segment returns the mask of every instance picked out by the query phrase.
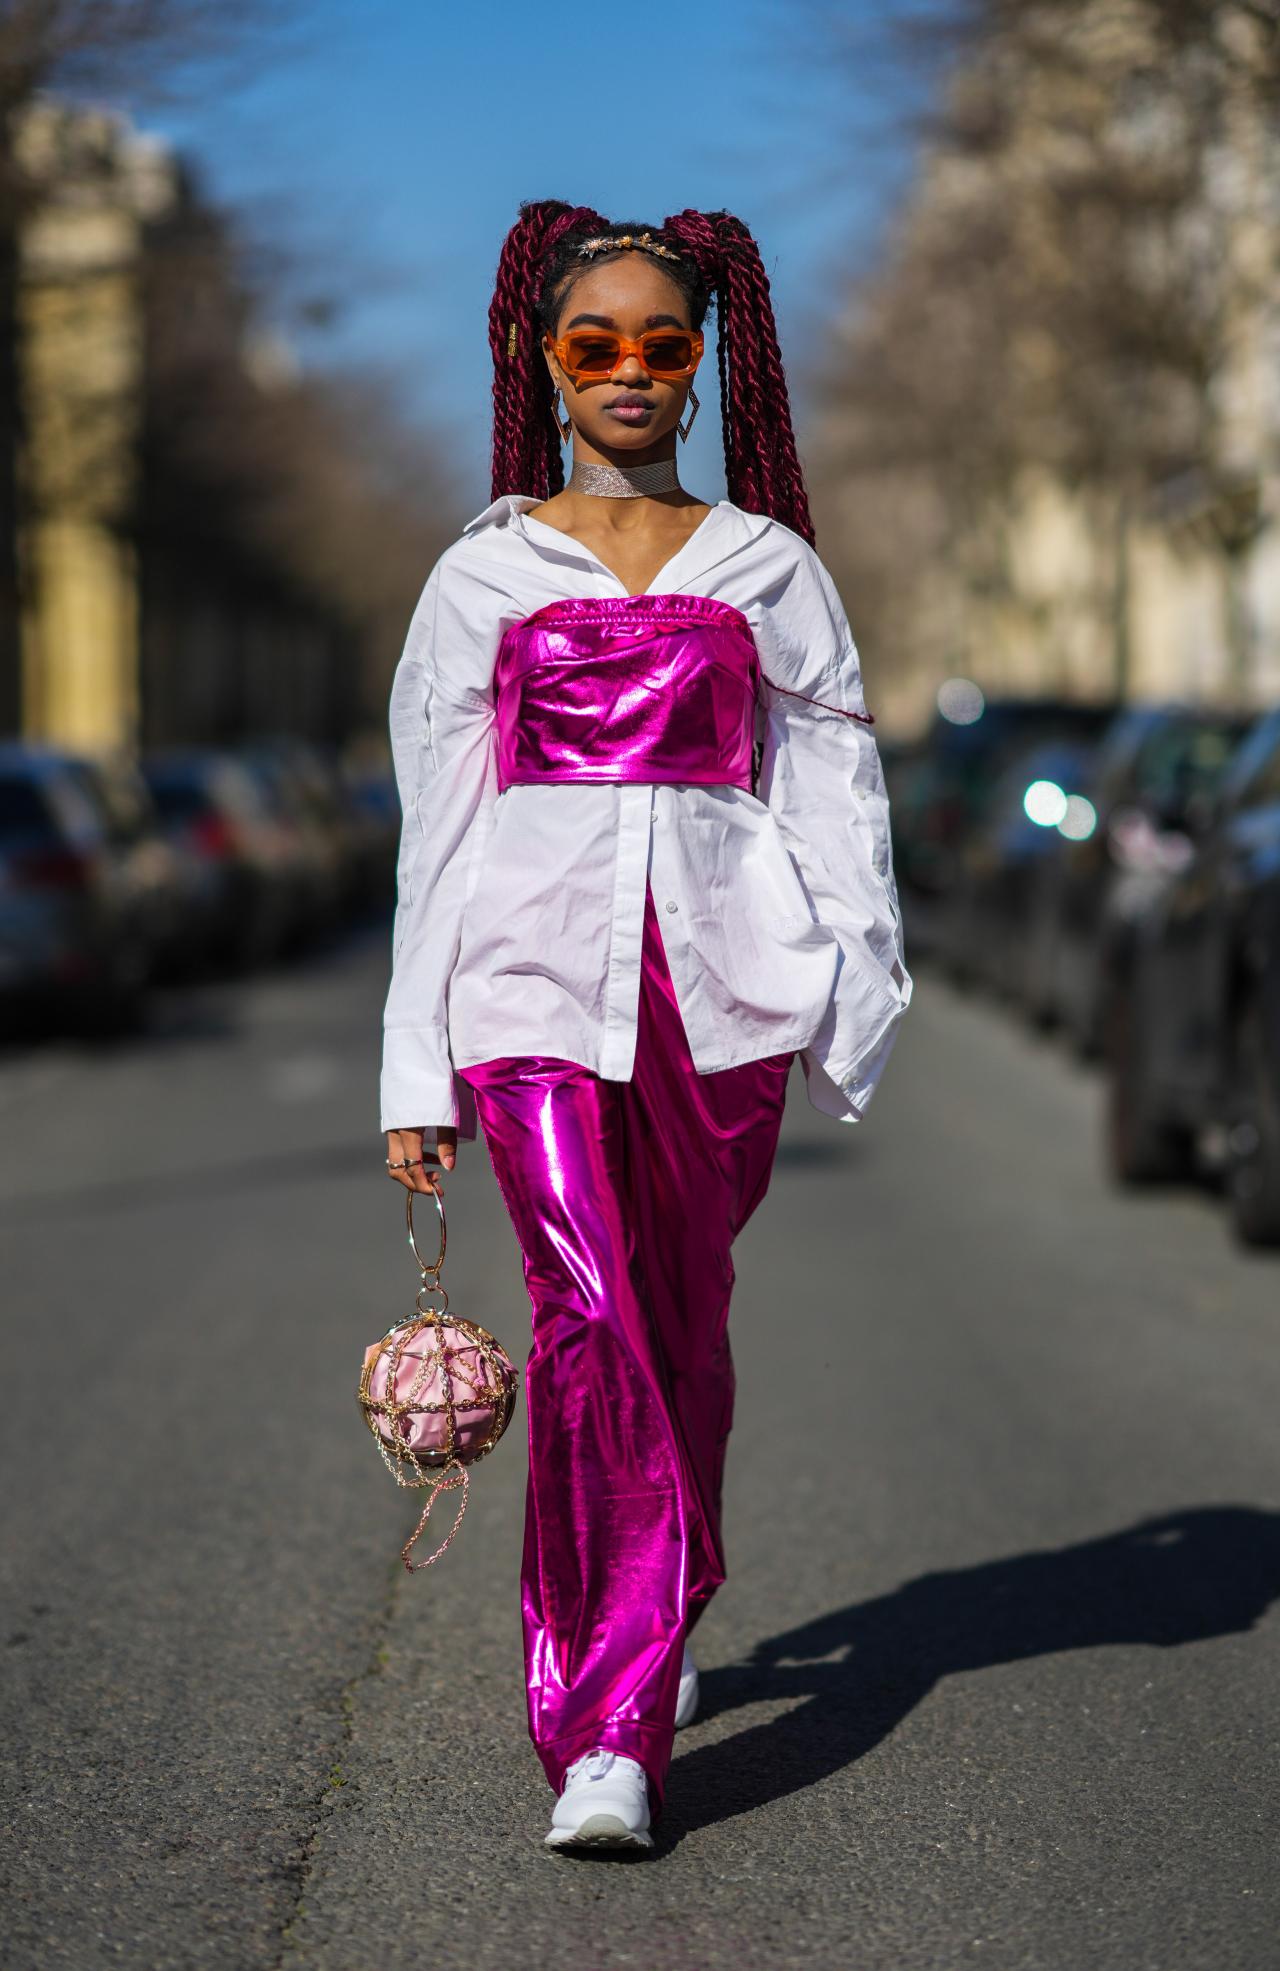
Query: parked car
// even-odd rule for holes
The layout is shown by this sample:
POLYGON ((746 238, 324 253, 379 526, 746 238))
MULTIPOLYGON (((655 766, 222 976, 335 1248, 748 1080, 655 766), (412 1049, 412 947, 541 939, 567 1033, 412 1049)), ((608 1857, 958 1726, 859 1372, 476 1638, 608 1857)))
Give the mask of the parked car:
POLYGON ((146 781, 133 757, 70 754, 68 764, 98 811, 105 845, 117 871, 117 879, 136 894, 140 931, 146 954, 145 983, 150 984, 164 971, 169 955, 181 940, 186 912, 186 874, 180 857, 168 841, 146 781))
POLYGON ((1197 1148, 1216 1134, 1225 1146, 1226 1187, 1236 1232, 1247 1244, 1280 1244, 1280 709, 1260 719, 1242 742, 1221 780, 1217 801, 1186 867, 1171 876, 1135 925, 1130 956, 1115 984, 1107 1024, 1109 1154, 1113 1173, 1123 1183, 1173 1177, 1194 1171, 1197 1148))
MULTIPOLYGON (((337 751, 324 744, 294 739, 286 752, 315 822, 328 839, 336 867, 338 908, 342 919, 349 919, 363 910, 368 902, 365 881, 371 838, 369 809, 359 801, 337 751)), ((389 879, 394 891, 394 876, 389 879)))
POLYGON ((1202 826, 1209 801, 1248 725, 1242 716, 1179 704, 1149 704, 1126 709, 1109 727, 1099 747, 1095 771, 1085 792, 1090 808, 1082 826, 1064 835, 1046 866, 1036 908, 1025 986, 1026 1010, 1039 1025, 1062 1024, 1080 1055, 1091 1058, 1100 1051, 1107 998, 1136 923, 1168 880, 1192 858, 1194 833, 1202 826))
POLYGON ((944 900, 951 891, 961 846, 982 815, 1001 774, 1017 755, 1051 739, 1097 742, 1117 709, 1113 702, 1083 702, 1053 698, 985 698, 973 685, 962 716, 940 710, 919 745, 906 750, 888 774, 894 819, 895 868, 904 891, 924 898, 944 900))
POLYGON ((188 875, 185 940, 172 969, 190 977, 212 966, 246 967, 271 960, 293 932, 300 907, 292 839, 271 813, 269 797, 250 766, 216 748, 186 747, 161 750, 145 755, 141 764, 167 837, 181 857, 188 875))
POLYGON ((355 912, 359 918, 384 914, 394 908, 396 860, 402 820, 395 777, 389 757, 384 761, 346 764, 343 774, 347 797, 353 817, 353 881, 355 912))
POLYGON ((1062 828, 1073 824, 1092 774, 1093 748, 1078 740, 1057 738, 1018 753, 996 781, 982 811, 958 849, 941 935, 941 953, 954 974, 980 979, 1013 1000, 1023 1000, 1033 957, 1038 913, 1049 870, 1064 841, 1062 828))
POLYGON ((130 770, 53 747, 0 741, 0 981, 7 995, 82 1029, 106 1033, 135 1025, 141 1015, 156 956, 178 904, 175 866, 156 830, 145 791, 130 770))
POLYGON ((284 950, 299 953, 332 935, 342 923, 348 901, 348 840, 343 812, 321 762, 305 742, 287 738, 251 740, 238 748, 236 756, 254 774, 265 806, 277 830, 288 875, 290 910, 284 950))

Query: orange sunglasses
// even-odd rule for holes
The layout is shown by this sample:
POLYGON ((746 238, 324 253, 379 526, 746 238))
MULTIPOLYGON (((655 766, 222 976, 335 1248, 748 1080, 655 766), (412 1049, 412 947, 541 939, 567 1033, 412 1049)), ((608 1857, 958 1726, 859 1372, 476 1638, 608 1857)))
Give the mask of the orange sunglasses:
POLYGON ((635 340, 610 330, 598 328, 576 329, 557 339, 544 334, 543 347, 553 351, 564 370, 575 381, 609 379, 632 353, 650 376, 664 380, 692 376, 701 359, 705 342, 701 331, 659 327, 646 330, 635 340))

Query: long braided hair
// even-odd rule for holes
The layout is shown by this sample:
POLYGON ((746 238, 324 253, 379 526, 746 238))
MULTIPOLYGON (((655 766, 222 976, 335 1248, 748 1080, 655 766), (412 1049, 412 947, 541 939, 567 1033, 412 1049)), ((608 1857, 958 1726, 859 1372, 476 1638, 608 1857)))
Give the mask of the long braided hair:
POLYGON ((692 327, 701 328, 714 298, 718 327, 717 349, 727 493, 735 505, 776 518, 814 545, 814 531, 794 436, 787 387, 765 269, 756 243, 744 223, 727 211, 684 210, 656 226, 640 221, 612 222, 592 209, 548 200, 525 202, 502 247, 489 315, 490 343, 494 361, 492 499, 514 490, 545 501, 565 484, 560 438, 551 411, 556 390, 539 345, 544 331, 553 334, 575 275, 633 249, 617 248, 582 260, 577 250, 585 240, 600 234, 649 233, 682 257, 659 262, 687 299, 692 327))

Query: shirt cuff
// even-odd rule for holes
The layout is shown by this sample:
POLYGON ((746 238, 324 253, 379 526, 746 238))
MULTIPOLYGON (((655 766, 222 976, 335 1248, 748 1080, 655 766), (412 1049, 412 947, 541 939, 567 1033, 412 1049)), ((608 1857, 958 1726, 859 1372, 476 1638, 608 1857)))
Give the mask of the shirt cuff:
POLYGON ((477 1134, 477 1116, 473 1091, 455 1072, 437 1029, 393 1028, 384 1029, 380 1094, 381 1130, 454 1128, 460 1140, 474 1140, 477 1134))
POLYGON ((809 1103, 815 1110, 848 1124, 860 1120, 869 1106, 896 1039, 898 1026, 911 998, 911 983, 895 995, 885 1018, 855 1060, 839 1060, 835 1050, 819 1041, 800 1052, 809 1103))

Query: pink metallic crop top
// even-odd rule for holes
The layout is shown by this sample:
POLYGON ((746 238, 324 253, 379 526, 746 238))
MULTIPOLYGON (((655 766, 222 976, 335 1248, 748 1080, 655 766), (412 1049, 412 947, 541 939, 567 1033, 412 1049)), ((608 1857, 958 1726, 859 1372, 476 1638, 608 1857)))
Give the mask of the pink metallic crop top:
POLYGON ((758 663, 751 627, 741 610, 703 595, 632 595, 628 596, 572 596, 545 605, 509 628, 499 644, 495 675, 499 791, 521 781, 679 780, 750 789, 758 663))

